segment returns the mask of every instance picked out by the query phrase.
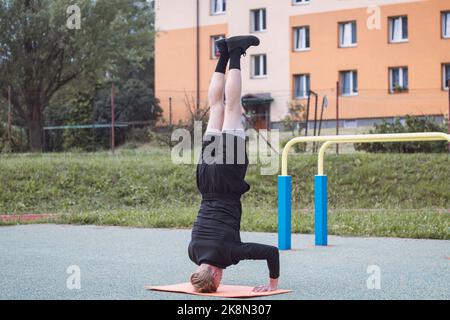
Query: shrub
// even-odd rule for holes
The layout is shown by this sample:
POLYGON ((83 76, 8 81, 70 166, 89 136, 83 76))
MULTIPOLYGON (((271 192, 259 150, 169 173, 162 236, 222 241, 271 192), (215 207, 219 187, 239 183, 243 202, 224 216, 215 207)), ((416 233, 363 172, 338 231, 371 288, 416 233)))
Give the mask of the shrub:
MULTIPOLYGON (((291 150, 293 149, 296 153, 303 153, 307 151, 307 143, 305 142, 300 142, 302 143, 297 143, 293 146, 291 150)), ((291 136, 290 138, 282 140, 281 143, 281 149, 280 147, 281 151, 292 138, 291 136)))
MULTIPOLYGON (((288 103, 288 115, 284 118, 282 122, 285 129, 291 131, 293 137, 300 136, 305 128, 306 116, 306 106, 298 101, 297 100, 293 100, 288 103)), ((293 146, 294 151, 299 153, 306 152, 307 143, 298 143, 293 146)), ((281 142, 281 147, 284 148, 286 144, 291 138, 286 139, 281 142)))
POLYGON ((293 136, 297 136, 300 135, 301 131, 304 130, 306 119, 306 106, 303 104, 295 100, 293 100, 288 103, 288 114, 283 120, 283 125, 285 129, 291 131, 293 136))
POLYGON ((127 139, 126 139, 128 143, 133 143, 137 144, 146 143, 150 142, 150 138, 149 133, 150 129, 147 127, 134 127, 136 128, 131 128, 127 133, 126 135, 127 139))
MULTIPOLYGON (((425 141, 421 141, 417 142, 393 142, 371 143, 354 143, 355 150, 359 151, 374 152, 408 153, 416 153, 420 152, 431 153, 443 153, 448 151, 447 142, 445 141, 435 141, 431 142, 425 141)), ((417 118, 419 117, 406 116, 406 120, 403 124, 398 117, 394 122, 390 123, 385 120, 380 124, 375 124, 375 127, 368 132, 371 134, 398 133, 429 132, 447 132, 447 127, 445 123, 438 124, 433 117, 417 118)))
POLYGON ((7 134, 7 124, 0 121, 0 153, 23 152, 28 149, 26 132, 23 128, 13 125, 11 129, 11 141, 8 141, 7 134))

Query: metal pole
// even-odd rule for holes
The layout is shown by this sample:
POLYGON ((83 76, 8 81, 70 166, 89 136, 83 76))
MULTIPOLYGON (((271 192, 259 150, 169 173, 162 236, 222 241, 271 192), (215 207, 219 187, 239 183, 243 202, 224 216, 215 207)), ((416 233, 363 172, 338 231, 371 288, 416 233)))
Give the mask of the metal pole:
MULTIPOLYGON (((447 83, 448 91, 448 105, 449 109, 448 112, 449 110, 448 117, 448 134, 450 134, 450 78, 447 83)), ((449 142, 448 146, 449 154, 450 152, 450 144, 449 142)))
POLYGON ((306 115, 306 121, 305 136, 308 136, 308 126, 309 114, 310 104, 311 90, 308 94, 307 106, 306 115))
POLYGON ((111 150, 114 155, 115 149, 115 100, 114 102, 115 89, 114 84, 112 84, 111 91, 111 150))
POLYGON ((316 136, 316 132, 317 124, 316 126, 317 121, 318 101, 318 96, 317 94, 313 94, 315 95, 315 106, 314 123, 314 134, 312 135, 316 136))
POLYGON ((8 117, 7 134, 8 142, 11 147, 12 144, 12 140, 11 142, 12 136, 11 132, 12 122, 11 103, 11 86, 8 86, 8 117))
POLYGON ((46 152, 46 139, 45 128, 43 128, 42 131, 42 144, 43 152, 46 152))
MULTIPOLYGON (((172 97, 169 97, 169 129, 171 136, 173 131, 172 124, 173 120, 172 119, 172 97)), ((169 142, 170 140, 169 145, 171 149, 172 147, 172 141, 170 138, 169 142)))
POLYGON ((92 112, 92 127, 93 145, 93 150, 96 151, 97 151, 96 144, 96 128, 95 130, 96 114, 95 103, 92 103, 93 107, 92 112))
MULTIPOLYGON (((314 93, 315 99, 315 106, 314 123, 314 134, 312 135, 316 136, 317 120, 318 98, 318 94, 316 93, 314 93)), ((317 152, 316 151, 316 142, 313 142, 313 153, 317 152)))
POLYGON ((172 127, 172 97, 169 97, 169 126, 172 127))
POLYGON ((322 122, 323 118, 323 114, 326 102, 327 102, 327 96, 325 95, 322 101, 321 112, 320 116, 318 132, 318 136, 320 136, 321 132, 322 122))
POLYGON ((196 66, 197 80, 196 78, 197 84, 197 97, 196 106, 197 110, 199 109, 200 97, 200 7, 199 0, 197 0, 196 7, 197 12, 196 13, 196 20, 197 18, 196 25, 196 44, 197 48, 196 53, 196 66))
MULTIPOLYGON (((340 84, 338 80, 336 83, 336 135, 339 135, 339 100, 340 84)), ((339 154, 339 144, 336 144, 336 154, 339 154)))

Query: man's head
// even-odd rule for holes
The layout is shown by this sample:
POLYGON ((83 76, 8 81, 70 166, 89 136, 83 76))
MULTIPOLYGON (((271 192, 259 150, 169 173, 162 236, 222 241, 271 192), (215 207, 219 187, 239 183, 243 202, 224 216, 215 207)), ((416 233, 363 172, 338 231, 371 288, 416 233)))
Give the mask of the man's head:
POLYGON ((191 283, 194 288, 195 292, 204 293, 209 293, 216 292, 222 278, 223 269, 207 264, 203 264, 191 275, 190 280, 191 283))

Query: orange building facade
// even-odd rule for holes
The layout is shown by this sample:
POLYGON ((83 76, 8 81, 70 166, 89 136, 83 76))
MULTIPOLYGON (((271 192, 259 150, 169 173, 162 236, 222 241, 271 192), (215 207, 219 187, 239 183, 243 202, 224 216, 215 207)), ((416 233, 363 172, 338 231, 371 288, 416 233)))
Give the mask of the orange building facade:
MULTIPOLYGON (((247 110, 259 117, 259 127, 279 127, 288 113, 289 106, 294 101, 306 104, 308 93, 317 93, 319 108, 326 95, 328 104, 323 113, 326 126, 334 126, 336 117, 336 96, 339 95, 339 119, 348 127, 366 125, 386 119, 408 115, 446 117, 449 111, 447 79, 450 79, 450 0, 329 0, 325 1, 313 0, 157 0, 155 4, 157 37, 155 41, 155 92, 163 107, 165 123, 183 121, 189 118, 188 105, 206 107, 209 81, 216 64, 213 42, 216 37, 252 33, 261 39, 261 46, 249 49, 242 61, 243 96, 250 98, 247 110)), ((315 100, 312 96, 309 120, 313 120, 315 100)))

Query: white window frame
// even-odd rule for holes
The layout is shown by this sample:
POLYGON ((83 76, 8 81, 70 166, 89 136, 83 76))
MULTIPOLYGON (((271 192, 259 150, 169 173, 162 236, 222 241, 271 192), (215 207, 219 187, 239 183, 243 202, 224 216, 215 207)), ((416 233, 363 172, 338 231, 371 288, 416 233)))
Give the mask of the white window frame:
POLYGON ((394 94, 398 93, 407 92, 409 89, 409 72, 408 67, 404 66, 400 67, 390 67, 389 70, 389 93, 394 94), (399 72, 399 84, 402 88, 402 91, 398 92, 399 91, 395 91, 393 80, 393 76, 394 70, 398 70, 399 72), (406 69, 407 75, 407 86, 405 89, 404 85, 406 85, 403 83, 404 79, 404 73, 406 69))
POLYGON ((447 91, 449 90, 447 78, 446 80, 446 68, 449 68, 450 70, 450 63, 443 63, 442 66, 442 75, 443 87, 442 85, 443 90, 447 91))
POLYGON ((301 27, 296 27, 292 30, 294 30, 294 37, 293 41, 294 41, 293 45, 294 51, 308 51, 310 50, 311 42, 311 38, 310 27, 308 26, 299 26, 301 27), (298 47, 297 48, 297 44, 299 41, 299 37, 302 30, 304 30, 304 34, 303 38, 304 42, 304 46, 298 47), (306 32, 308 32, 309 44, 307 47, 306 36, 306 32))
POLYGON ((356 21, 348 21, 344 22, 340 22, 338 23, 339 33, 339 47, 341 48, 356 47, 357 45, 357 25, 356 21), (350 27, 350 40, 351 42, 347 44, 343 42, 345 38, 344 36, 345 26, 346 26, 349 25, 350 27), (356 42, 353 42, 353 33, 355 34, 355 37, 354 41, 356 42), (355 30, 352 29, 354 28, 355 30))
POLYGON ((296 99, 304 99, 308 97, 310 89, 310 74, 299 74, 294 76, 294 94, 296 99), (304 95, 297 95, 297 91, 295 85, 297 82, 297 78, 300 78, 300 84, 301 82, 301 78, 304 78, 303 83, 302 90, 303 88, 304 95), (308 89, 307 83, 309 83, 309 87, 308 89), (308 79, 308 81, 304 81, 307 79, 308 79))
POLYGON ((441 30, 442 28, 442 32, 441 34, 443 39, 450 39, 450 11, 445 11, 441 12, 442 21, 441 26, 442 24, 441 30))
POLYGON ((211 55, 211 59, 215 60, 218 59, 218 56, 216 56, 217 51, 218 52, 217 48, 215 44, 215 41, 221 39, 225 38, 225 35, 214 35, 210 37, 211 45, 210 53, 211 55))
POLYGON ((389 43, 402 43, 407 42, 409 41, 409 37, 408 16, 404 15, 402 16, 396 16, 390 17, 388 18, 389 24, 388 22, 389 34, 389 43), (403 19, 406 19, 407 37, 403 39, 403 19), (398 25, 401 29, 396 32, 393 32, 393 27, 395 26, 396 20, 401 19, 398 21, 400 21, 398 25), (401 38, 397 39, 394 39, 394 34, 397 34, 395 33, 401 34, 401 38))
POLYGON ((254 9, 250 10, 251 20, 250 18, 251 24, 251 32, 254 33, 259 32, 263 32, 267 31, 267 12, 266 8, 260 8, 258 9, 254 9), (258 30, 256 28, 255 13, 257 12, 259 17, 259 21, 258 30))
POLYGON ((295 5, 303 5, 310 4, 310 0, 292 0, 292 4, 295 5))
POLYGON ((254 79, 262 78, 266 78, 267 76, 267 55, 265 54, 257 54, 251 56, 251 78, 256 78, 254 79), (259 65, 260 74, 256 75, 256 63, 260 64, 259 65), (265 69, 266 73, 264 75, 264 71, 265 69), (265 65, 264 67, 264 63, 265 61, 265 65))
POLYGON ((210 0, 210 11, 211 15, 221 15, 226 13, 226 0, 210 0), (216 6, 217 3, 217 8, 216 6))
MULTIPOLYGON (((339 72, 340 84, 340 91, 341 96, 354 96, 358 95, 358 84, 356 84, 357 91, 354 91, 354 77, 355 73, 357 75, 357 70, 345 70, 339 72), (350 88, 351 92, 347 93, 345 93, 343 92, 344 84, 343 78, 345 73, 349 73, 351 74, 350 81, 350 88)), ((357 81, 358 81, 358 77, 357 76, 357 81)))

